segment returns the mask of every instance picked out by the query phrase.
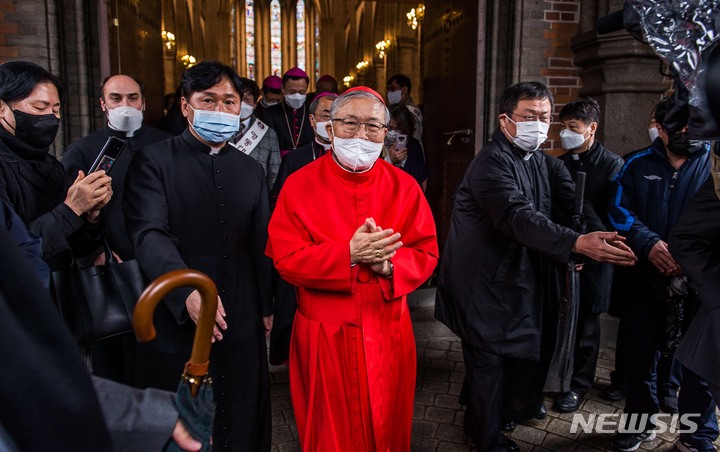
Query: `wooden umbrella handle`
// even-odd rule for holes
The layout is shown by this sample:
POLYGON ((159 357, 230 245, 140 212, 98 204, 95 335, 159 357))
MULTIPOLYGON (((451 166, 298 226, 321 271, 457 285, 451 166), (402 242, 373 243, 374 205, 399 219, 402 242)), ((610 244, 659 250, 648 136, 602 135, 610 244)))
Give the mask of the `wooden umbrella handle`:
POLYGON ((201 376, 207 373, 217 306, 217 289, 213 281, 204 273, 194 270, 176 270, 161 276, 154 280, 144 291, 138 301, 133 314, 133 325, 137 339, 141 342, 147 342, 155 338, 156 332, 153 323, 153 314, 160 301, 172 290, 184 286, 189 286, 198 290, 202 300, 190 359, 186 365, 186 370, 194 376, 201 376))

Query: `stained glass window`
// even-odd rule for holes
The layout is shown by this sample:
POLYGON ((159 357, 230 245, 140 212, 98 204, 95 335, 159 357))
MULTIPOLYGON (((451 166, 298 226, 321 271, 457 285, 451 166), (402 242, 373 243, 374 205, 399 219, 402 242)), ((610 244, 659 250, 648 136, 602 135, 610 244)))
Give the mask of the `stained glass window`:
POLYGON ((255 78, 255 32, 254 9, 254 0, 245 0, 245 24, 246 46, 247 77, 254 80, 255 78))
POLYGON ((298 0, 296 7, 296 18, 297 40, 297 66, 304 70, 306 69, 306 31, 305 8, 305 4, 304 0, 298 0))
POLYGON ((320 51, 319 45, 320 41, 319 28, 320 17, 316 9, 314 17, 314 34, 315 40, 314 44, 315 54, 314 68, 315 80, 319 79, 319 73, 320 51))
POLYGON ((235 3, 233 3, 231 9, 231 18, 230 23, 231 37, 230 41, 231 51, 232 67, 237 68, 238 55, 237 42, 237 38, 236 19, 237 11, 235 3))
POLYGON ((281 10, 279 0, 272 0, 270 4, 270 19, 271 53, 271 75, 282 76, 282 62, 281 39, 281 10))

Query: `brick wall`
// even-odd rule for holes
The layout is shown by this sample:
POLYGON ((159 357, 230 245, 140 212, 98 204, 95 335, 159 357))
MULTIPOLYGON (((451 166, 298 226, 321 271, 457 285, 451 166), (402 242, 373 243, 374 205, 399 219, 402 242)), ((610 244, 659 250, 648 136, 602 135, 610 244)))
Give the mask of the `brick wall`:
POLYGON ((13 59, 18 57, 18 48, 7 44, 9 37, 14 36, 18 34, 18 23, 10 20, 15 10, 14 2, 9 0, 0 0, 0 63, 13 59))
POLYGON ((541 69, 540 74, 546 77, 546 83, 554 94, 555 102, 553 114, 555 119, 550 131, 550 137, 546 145, 550 153, 557 155, 563 152, 559 142, 559 121, 558 114, 564 105, 578 98, 582 84, 578 68, 573 63, 573 53, 570 47, 572 37, 577 34, 579 23, 579 10, 580 6, 578 0, 554 0, 545 2, 543 20, 549 24, 549 29, 545 30, 543 35, 546 41, 546 49, 543 55, 547 66, 541 69))

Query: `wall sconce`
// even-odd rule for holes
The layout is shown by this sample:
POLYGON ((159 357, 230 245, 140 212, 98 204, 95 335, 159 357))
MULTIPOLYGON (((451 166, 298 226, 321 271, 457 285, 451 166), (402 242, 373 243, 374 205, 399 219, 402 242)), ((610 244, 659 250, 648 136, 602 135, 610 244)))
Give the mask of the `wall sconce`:
POLYGON ((388 40, 381 41, 377 43, 375 47, 378 51, 378 57, 382 59, 385 57, 385 49, 389 47, 391 43, 391 42, 388 38, 388 40))
POLYGON ((413 30, 417 29, 419 23, 423 21, 424 17, 425 8, 424 4, 419 4, 416 8, 412 8, 406 15, 407 19, 407 23, 413 30))
POLYGON ((172 52, 174 49, 176 44, 175 40, 175 36, 173 33, 162 30, 161 35, 164 47, 167 52, 172 52))
POLYGON ((343 78, 343 82, 344 86, 349 88, 351 86, 351 82, 354 80, 354 76, 348 75, 343 78))
POLYGON ((364 60, 356 64, 356 69, 360 72, 364 71, 369 65, 369 62, 366 60, 364 60))
POLYGON ((186 68, 189 68, 195 65, 197 61, 195 57, 191 55, 187 54, 181 57, 181 61, 186 68))

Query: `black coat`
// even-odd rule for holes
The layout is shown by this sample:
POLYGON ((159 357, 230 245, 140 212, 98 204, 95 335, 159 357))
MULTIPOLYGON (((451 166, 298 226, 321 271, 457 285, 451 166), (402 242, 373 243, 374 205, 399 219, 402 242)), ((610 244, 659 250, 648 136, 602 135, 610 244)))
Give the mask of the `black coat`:
POLYGON ((556 159, 539 152, 532 153, 528 161, 523 158, 527 153, 512 146, 500 131, 496 129, 492 141, 482 148, 470 165, 456 193, 449 234, 441 260, 436 301, 436 317, 471 346, 493 353, 523 359, 539 359, 542 313, 546 301, 548 258, 561 262, 568 262, 578 233, 550 220, 553 203, 567 213, 573 209, 574 185, 564 165, 556 159))
MULTIPOLYGON (((0 359, 4 381, 0 386, 0 428, 4 427, 20 451, 97 452, 114 450, 91 381, 76 345, 50 299, 49 294, 35 274, 35 270, 5 227, 0 227, 0 343, 0 359)), ((7 220, 0 211, 2 222, 7 220)), ((0 440, 0 449, 4 450, 0 440)))
POLYGON ((287 154, 281 163, 275 183, 270 193, 271 205, 273 207, 286 180, 291 174, 320 157, 326 153, 325 149, 313 139, 313 140, 287 154))
POLYGON ((146 125, 134 133, 133 137, 127 137, 125 132, 119 132, 112 129, 107 126, 88 136, 73 143, 64 151, 62 161, 69 180, 74 180, 79 170, 87 173, 109 136, 113 136, 126 140, 128 144, 114 164, 111 170, 113 196, 109 203, 102 209, 101 216, 104 226, 107 241, 111 248, 124 260, 134 259, 134 249, 126 228, 122 205, 125 176, 133 156, 137 151, 153 143, 172 137, 173 135, 146 125))
MULTIPOLYGON (((607 207, 613 187, 613 180, 622 167, 624 162, 622 158, 606 149, 600 142, 596 141, 591 148, 581 154, 573 154, 569 151, 558 158, 567 166, 574 182, 578 171, 586 172, 585 193, 584 201, 586 206, 591 205, 598 217, 589 215, 586 222, 588 231, 603 231, 612 230, 607 215, 607 207)), ((582 303, 591 307, 592 313, 597 314, 607 311, 609 303, 613 279, 613 265, 590 260, 586 262, 580 275, 580 299, 582 303)))
MULTIPOLYGON (((223 340, 213 344, 210 363, 217 404, 213 437, 216 450, 228 446, 230 450, 270 450, 270 415, 268 371, 262 316, 272 314, 270 271, 272 263, 264 254, 269 216, 267 187, 262 167, 252 158, 227 145, 216 156, 187 129, 182 135, 150 145, 136 154, 127 173, 124 207, 128 229, 135 246, 137 260, 148 277, 154 279, 170 271, 188 268, 204 272, 215 282, 225 309, 228 328, 223 334, 223 340)), ((137 385, 167 388, 175 387, 191 349, 195 326, 188 316, 184 301, 193 289, 181 288, 170 294, 158 308, 154 318, 158 334, 157 340, 138 348, 137 385)))
POLYGON ((281 153, 284 157, 287 152, 291 152, 297 148, 314 140, 314 132, 308 117, 309 114, 308 103, 295 110, 283 101, 275 105, 265 108, 262 113, 263 121, 275 131, 278 137, 278 142, 281 153), (297 145, 295 145, 294 134, 298 133, 297 145))
POLYGON ((404 166, 398 166, 413 177, 420 185, 428 179, 428 172, 423 149, 421 143, 417 139, 410 135, 407 145, 407 157, 403 165, 404 166))
POLYGON ((717 386, 720 386, 720 367, 716 361, 720 352, 720 201, 715 193, 712 178, 710 176, 683 212, 673 228, 669 241, 670 252, 688 276, 691 286, 700 296, 700 307, 693 319, 674 356, 679 361, 695 373, 717 386))
POLYGON ((49 154, 37 159, 22 158, 3 141, 0 141, 0 198, 6 201, 27 226, 28 230, 42 238, 43 257, 53 271, 68 268, 72 256, 82 257, 97 249, 102 232, 101 224, 92 224, 75 214, 64 202, 67 193, 65 174, 62 164, 49 154))

